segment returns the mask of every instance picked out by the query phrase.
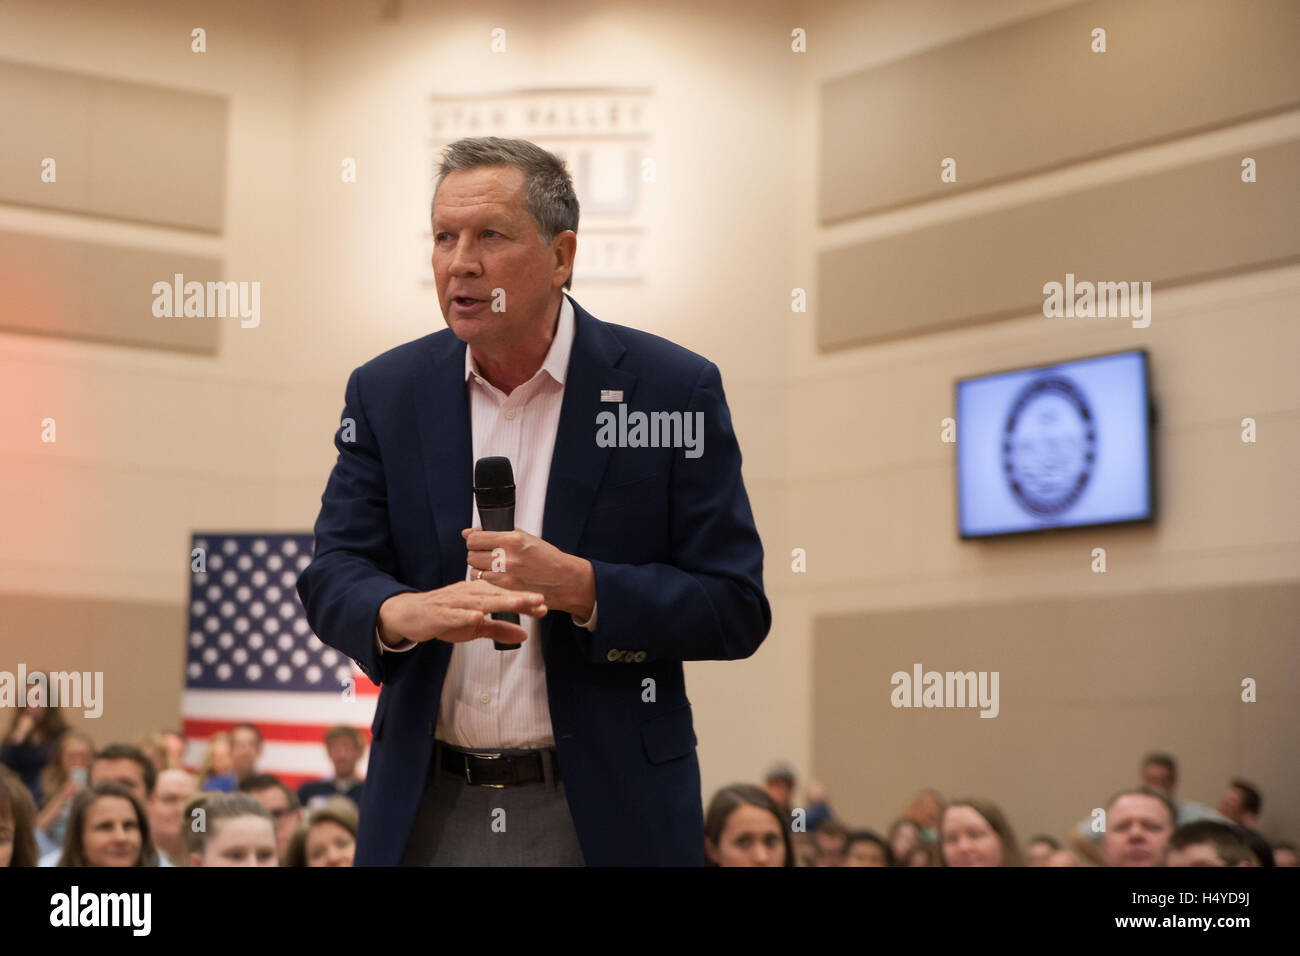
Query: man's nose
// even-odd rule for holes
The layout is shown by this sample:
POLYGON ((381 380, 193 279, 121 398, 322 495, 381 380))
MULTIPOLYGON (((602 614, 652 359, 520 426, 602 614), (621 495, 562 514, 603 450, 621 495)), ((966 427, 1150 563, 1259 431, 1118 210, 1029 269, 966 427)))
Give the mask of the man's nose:
POLYGON ((450 270, 453 275, 472 275, 481 270, 476 250, 472 246, 470 241, 467 239, 457 243, 451 263, 450 270))

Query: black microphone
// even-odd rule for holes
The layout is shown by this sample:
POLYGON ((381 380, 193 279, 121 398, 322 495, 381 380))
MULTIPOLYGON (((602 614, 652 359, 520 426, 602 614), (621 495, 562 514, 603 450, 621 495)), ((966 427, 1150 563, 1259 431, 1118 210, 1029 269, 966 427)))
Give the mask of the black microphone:
MULTIPOLYGON (((481 528, 485 531, 514 531, 515 488, 512 467, 508 457, 495 456, 481 458, 476 462, 474 472, 474 494, 481 521, 481 528)), ((490 618, 515 624, 520 624, 520 616, 514 612, 493 612, 490 618)), ((516 649, 521 645, 504 643, 494 640, 494 648, 501 651, 516 649)))

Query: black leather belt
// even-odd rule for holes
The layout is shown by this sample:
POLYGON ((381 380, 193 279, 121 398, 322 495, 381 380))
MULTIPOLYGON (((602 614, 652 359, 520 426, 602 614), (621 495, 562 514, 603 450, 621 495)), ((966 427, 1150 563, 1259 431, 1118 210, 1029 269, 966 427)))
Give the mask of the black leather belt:
POLYGON ((467 784, 475 786, 504 787, 546 781, 544 760, 550 760, 554 780, 560 780, 558 757, 556 749, 537 750, 519 754, 507 754, 499 752, 462 750, 443 743, 441 747, 441 770, 462 778, 467 784))

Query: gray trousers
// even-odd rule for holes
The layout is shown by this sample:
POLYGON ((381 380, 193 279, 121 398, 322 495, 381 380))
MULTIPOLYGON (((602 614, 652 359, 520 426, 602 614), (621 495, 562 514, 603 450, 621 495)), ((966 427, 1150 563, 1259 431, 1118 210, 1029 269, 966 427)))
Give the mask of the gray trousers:
MULTIPOLYGON (((562 779, 554 779, 550 762, 544 758, 546 781, 497 788, 467 784, 465 777, 441 769, 443 743, 437 740, 417 814, 399 865, 408 866, 584 866, 584 859, 570 813, 562 779)), ((504 754, 521 754, 529 751, 503 750, 504 754)))

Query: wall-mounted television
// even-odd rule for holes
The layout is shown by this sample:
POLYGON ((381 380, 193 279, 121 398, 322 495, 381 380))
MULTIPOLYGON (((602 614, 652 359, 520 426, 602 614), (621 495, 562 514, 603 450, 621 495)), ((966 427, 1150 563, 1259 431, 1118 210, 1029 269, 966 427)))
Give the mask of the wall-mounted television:
POLYGON ((960 379, 955 385, 958 521, 961 538, 968 539, 1077 527, 1151 521, 1155 518, 1153 443, 1154 410, 1150 394, 1148 353, 1144 350, 1133 350, 960 379))

